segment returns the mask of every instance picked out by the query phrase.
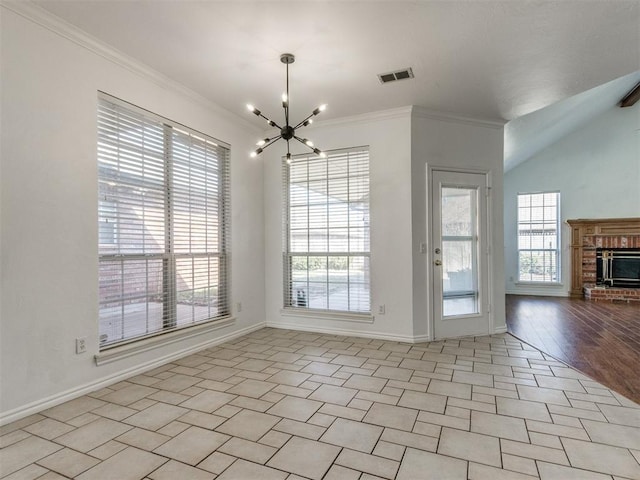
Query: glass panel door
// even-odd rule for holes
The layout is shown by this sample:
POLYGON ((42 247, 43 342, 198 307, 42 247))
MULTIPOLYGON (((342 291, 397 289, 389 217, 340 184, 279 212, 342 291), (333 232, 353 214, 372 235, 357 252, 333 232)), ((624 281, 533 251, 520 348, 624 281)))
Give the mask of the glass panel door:
POLYGON ((489 295, 489 277, 487 239, 488 212, 487 201, 487 178, 486 174, 457 171, 433 170, 431 177, 430 206, 430 237, 431 249, 428 257, 432 273, 431 291, 433 319, 433 334, 435 339, 439 339, 473 335, 483 335, 489 333, 490 316, 489 295))

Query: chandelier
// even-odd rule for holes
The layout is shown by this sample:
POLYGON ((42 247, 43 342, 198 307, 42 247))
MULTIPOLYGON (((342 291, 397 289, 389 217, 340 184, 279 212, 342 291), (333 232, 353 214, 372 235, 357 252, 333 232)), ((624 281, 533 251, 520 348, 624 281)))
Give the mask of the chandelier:
POLYGON ((255 157, 263 152, 267 148, 283 138, 287 143, 287 152, 286 157, 287 163, 291 163, 290 140, 295 139, 309 148, 317 155, 325 158, 326 154, 314 146, 313 142, 305 138, 302 138, 296 135, 296 131, 301 128, 310 125, 313 121, 313 117, 326 109, 326 104, 321 105, 312 111, 313 112, 293 127, 290 125, 289 114, 289 64, 294 63, 295 59, 294 55, 290 53, 283 53, 280 57, 281 62, 286 65, 286 91, 282 96, 282 105, 284 109, 284 115, 285 125, 282 127, 267 117, 259 110, 249 103, 247 106, 248 110, 260 117, 266 120, 269 126, 279 129, 279 134, 265 138, 257 142, 258 148, 249 155, 255 157))

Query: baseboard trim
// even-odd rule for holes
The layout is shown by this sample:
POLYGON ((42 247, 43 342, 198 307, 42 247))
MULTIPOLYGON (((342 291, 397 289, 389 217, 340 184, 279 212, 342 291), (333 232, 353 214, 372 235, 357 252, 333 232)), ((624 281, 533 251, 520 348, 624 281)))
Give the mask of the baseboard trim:
POLYGON ((271 328, 310 332, 355 337, 368 338, 392 341, 404 343, 417 343, 427 341, 431 341, 427 335, 419 336, 398 335, 381 332, 366 332, 359 330, 336 328, 317 327, 292 323, 274 322, 267 322, 266 326, 271 328))
POLYGON ((421 343, 433 341, 429 335, 418 335, 413 337, 413 343, 421 343))
POLYGON ((43 410, 47 409, 126 379, 172 361, 211 347, 234 339, 265 327, 266 322, 261 322, 216 338, 207 340, 153 360, 100 379, 65 391, 8 411, 0 413, 0 426, 2 426, 43 410))
POLYGON ((494 334, 498 334, 507 333, 508 330, 506 325, 502 326, 499 326, 494 328, 494 334))
POLYGON ((559 297, 569 297, 569 293, 565 291, 551 290, 538 289, 524 288, 519 288, 517 289, 510 289, 505 292, 508 295, 515 295, 536 296, 559 297))

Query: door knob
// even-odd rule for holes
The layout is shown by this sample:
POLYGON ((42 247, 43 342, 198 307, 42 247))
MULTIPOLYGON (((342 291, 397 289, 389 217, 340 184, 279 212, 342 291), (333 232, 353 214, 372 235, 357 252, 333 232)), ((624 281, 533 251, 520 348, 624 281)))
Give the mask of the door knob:
POLYGON ((442 265, 442 261, 438 259, 434 261, 434 263, 436 266, 440 266, 442 265))

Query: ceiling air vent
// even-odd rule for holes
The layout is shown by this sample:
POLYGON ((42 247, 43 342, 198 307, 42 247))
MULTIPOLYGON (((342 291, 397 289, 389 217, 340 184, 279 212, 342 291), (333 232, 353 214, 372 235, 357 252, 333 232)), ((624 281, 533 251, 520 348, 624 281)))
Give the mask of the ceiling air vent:
POLYGON ((387 83, 399 80, 414 78, 414 76, 411 68, 407 68, 405 69, 388 73, 378 74, 378 77, 381 83, 387 83))

